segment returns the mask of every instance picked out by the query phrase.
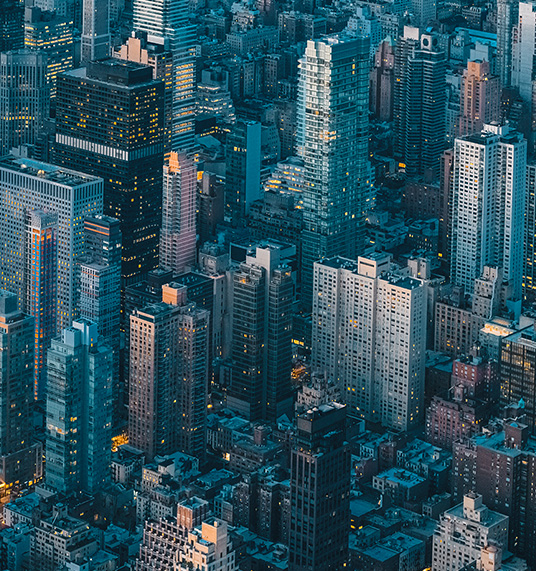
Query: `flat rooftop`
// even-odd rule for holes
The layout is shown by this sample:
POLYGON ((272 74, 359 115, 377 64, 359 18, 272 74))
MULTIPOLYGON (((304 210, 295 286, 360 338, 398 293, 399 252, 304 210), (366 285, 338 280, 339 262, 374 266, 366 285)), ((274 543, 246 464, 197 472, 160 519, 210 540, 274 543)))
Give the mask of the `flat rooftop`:
POLYGON ((97 177, 36 160, 25 158, 6 157, 0 160, 0 168, 10 171, 24 174, 30 177, 43 179, 52 183, 73 188, 90 183, 103 180, 97 177))

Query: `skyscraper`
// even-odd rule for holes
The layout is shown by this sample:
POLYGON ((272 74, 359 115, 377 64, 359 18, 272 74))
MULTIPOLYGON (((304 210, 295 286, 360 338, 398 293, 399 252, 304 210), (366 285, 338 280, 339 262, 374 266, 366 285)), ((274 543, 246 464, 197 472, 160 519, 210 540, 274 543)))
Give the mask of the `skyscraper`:
POLYGON ((129 442, 146 453, 146 458, 151 459, 156 455, 168 454, 179 450, 203 458, 205 453, 206 397, 208 386, 208 311, 198 310, 195 305, 186 301, 186 287, 172 285, 163 289, 163 302, 151 305, 142 310, 137 310, 130 316, 129 395, 129 442))
POLYGON ((500 115, 500 84, 499 77, 491 74, 489 62, 485 61, 469 61, 463 75, 462 82, 460 130, 460 136, 468 135, 482 130, 485 125, 499 120, 500 115))
POLYGON ((81 41, 81 62, 85 63, 110 57, 111 42, 110 29, 110 0, 83 0, 82 28, 81 41))
POLYGON ((507 87, 511 85, 512 81, 512 63, 513 29, 518 23, 520 1, 516 0, 497 0, 497 72, 499 76, 501 87, 507 87))
POLYGON ((291 270, 284 257, 284 248, 275 244, 260 245, 256 247, 255 255, 249 255, 233 277, 232 371, 231 382, 227 397, 227 406, 254 422, 265 418, 275 422, 280 415, 292 411, 292 394, 290 380, 292 358, 291 335, 292 306, 294 298, 294 283, 291 270))
POLYGON ((58 250, 57 329, 68 327, 77 315, 78 309, 78 296, 74 270, 78 257, 84 253, 83 222, 86 217, 102 213, 103 181, 99 178, 45 163, 28 159, 6 158, 0 162, 0 277, 3 288, 16 293, 22 304, 26 298, 25 281, 25 258, 27 212, 36 209, 54 212, 58 215, 58 250))
POLYGON ((337 255, 353 258, 362 250, 366 186, 368 174, 368 95, 370 50, 368 38, 353 38, 340 35, 308 41, 304 57, 300 61, 298 104, 298 149, 304 162, 305 184, 303 195, 302 272, 302 297, 306 306, 311 304, 313 264, 316 260, 337 255))
POLYGON ((535 297, 536 291, 536 163, 528 163, 526 169, 526 185, 525 226, 524 253, 523 288, 523 293, 531 299, 535 297))
POLYGON ((296 441, 291 453, 290 480, 290 522, 289 545, 289 570, 294 571, 340 571, 347 563, 350 522, 349 504, 350 486, 350 453, 346 439, 346 408, 338 403, 330 403, 313 409, 297 417, 297 434, 296 441))
POLYGON ((57 315, 58 249, 58 217, 56 213, 48 213, 38 210, 33 210, 27 213, 26 229, 27 237, 25 252, 25 310, 35 318, 35 334, 34 397, 41 400, 45 395, 46 387, 46 353, 52 339, 56 334, 57 315))
POLYGON ((17 0, 2 0, 0 3, 0 52, 11 50, 15 50, 23 48, 24 44, 24 27, 23 23, 24 11, 23 5, 17 0))
POLYGON ((245 218, 248 213, 251 204, 262 197, 260 173, 261 167, 261 123, 254 121, 240 121, 233 128, 226 138, 226 162, 225 185, 225 216, 227 220, 236 226, 244 223, 245 218))
POLYGON ((113 373, 112 350, 98 340, 97 325, 82 318, 64 330, 59 338, 54 339, 48 352, 48 377, 46 415, 46 483, 54 490, 68 494, 83 491, 93 493, 104 488, 111 478, 112 396, 112 377, 113 373))
POLYGON ((163 178, 162 228, 160 236, 160 266, 172 270, 178 274, 184 272, 187 267, 196 264, 196 212, 197 176, 195 163, 187 155, 171 152, 168 161, 164 166, 163 178))
POLYGON ((47 54, 47 82, 50 89, 50 96, 53 101, 56 91, 56 79, 58 74, 73 68, 74 62, 73 21, 63 18, 52 12, 43 11, 36 7, 26 7, 25 12, 25 47, 30 50, 47 54))
POLYGON ((485 265, 502 267, 504 279, 512 284, 514 301, 522 298, 523 248, 527 144, 521 135, 505 126, 486 125, 482 132, 455 140, 454 163, 452 178, 452 191, 451 278, 453 283, 464 287, 466 293, 472 293, 475 281, 482 273, 485 265))
POLYGON ((189 6, 187 0, 174 1, 170 0, 133 0, 133 29, 137 31, 146 32, 148 41, 157 44, 161 44, 171 52, 173 60, 173 80, 172 113, 170 117, 172 125, 171 150, 178 151, 191 150, 194 142, 195 88, 195 26, 189 23, 189 6))
POLYGON ((23 485, 33 482, 42 476, 42 447, 31 443, 32 431, 32 421, 30 404, 33 399, 34 335, 34 319, 18 310, 16 295, 0 290, 0 439, 0 481, 9 489, 15 483, 23 485))
POLYGON ((113 413, 114 423, 120 423, 124 416, 124 407, 126 399, 125 391, 120 382, 120 337, 119 333, 121 314, 121 263, 122 241, 119 220, 103 215, 98 215, 84 219, 84 255, 80 258, 79 273, 80 302, 80 317, 96 323, 98 332, 105 344, 113 350, 113 413))
POLYGON ((335 380, 339 388, 342 402, 348 405, 349 414, 382 423, 387 428, 404 431, 422 423, 424 410, 424 368, 426 333, 426 302, 425 289, 421 281, 392 270, 389 254, 377 254, 366 257, 360 257, 357 262, 340 258, 327 259, 315 264, 313 305, 312 368, 335 380), (399 327, 392 327, 392 323, 401 323, 399 327))
POLYGON ((50 91, 47 81, 47 70, 48 62, 46 54, 32 52, 28 50, 23 49, 15 51, 0 53, 0 154, 8 154, 12 148, 21 145, 30 145, 34 143, 49 115, 49 105, 50 91))
POLYGON ((89 63, 87 67, 64 73, 58 77, 57 95, 55 163, 79 169, 104 178, 104 213, 120 220, 123 240, 122 267, 123 287, 145 275, 158 264, 158 235, 161 222, 163 145, 163 82, 152 78, 152 70, 147 66, 115 59, 89 63))
POLYGON ((400 114, 395 123, 395 135, 397 139, 397 149, 401 156, 408 176, 415 176, 427 174, 439 175, 439 157, 445 148, 446 126, 445 104, 446 100, 446 61, 444 52, 441 50, 437 36, 433 34, 423 34, 420 38, 420 46, 416 45, 419 35, 415 29, 406 27, 404 38, 397 47, 395 63, 395 80, 400 83, 395 92, 395 113, 400 114))

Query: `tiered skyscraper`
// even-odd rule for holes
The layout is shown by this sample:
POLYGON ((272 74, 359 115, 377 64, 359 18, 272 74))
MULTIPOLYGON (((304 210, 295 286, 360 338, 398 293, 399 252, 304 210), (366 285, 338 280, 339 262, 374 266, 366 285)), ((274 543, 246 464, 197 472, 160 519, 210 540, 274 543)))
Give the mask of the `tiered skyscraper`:
POLYGON ((68 494, 83 491, 94 493, 105 488, 111 476, 112 396, 113 350, 98 340, 97 325, 81 318, 64 331, 59 338, 54 339, 48 353, 48 376, 46 418, 46 483, 54 490, 68 494))
POLYGON ((440 48, 438 37, 432 33, 419 36, 419 29, 406 27, 403 36, 397 44, 395 62, 395 91, 394 95, 396 150, 405 165, 406 173, 410 176, 429 174, 439 175, 439 158, 445 147, 446 125, 445 103, 446 99, 446 61, 444 52, 440 48))
POLYGON ((231 382, 227 398, 227 406, 253 421, 264 419, 275 421, 282 413, 290 413, 292 406, 292 396, 290 380, 292 358, 291 341, 291 314, 294 297, 294 283, 290 266, 285 263, 284 250, 281 246, 267 244, 256 248, 255 256, 248 256, 233 277, 233 294, 234 300, 232 334, 232 354, 233 364, 231 382))
POLYGON ((195 26, 189 24, 189 5, 187 0, 133 0, 133 27, 135 31, 147 32, 147 41, 157 44, 161 44, 171 52, 173 60, 173 79, 172 112, 171 117, 172 125, 171 150, 177 151, 187 151, 192 149, 194 142, 195 86, 195 26))
POLYGON ((196 261, 196 214, 197 180, 196 166, 193 161, 184 154, 171 153, 168 161, 164 166, 163 183, 162 229, 160 235, 160 266, 172 270, 177 274, 184 272, 186 267, 194 265, 196 261))
POLYGON ((158 238, 161 221, 163 145, 163 81, 152 79, 152 71, 150 67, 117 59, 109 59, 91 63, 86 67, 67 72, 58 77, 57 85, 55 163, 104 177, 104 213, 120 220, 123 239, 122 270, 123 286, 141 278, 158 265, 158 238))
POLYGON ((303 303, 307 306, 311 304, 313 264, 319 259, 336 255, 355 258, 364 246, 363 232, 367 177, 369 173, 368 156, 368 96, 370 51, 368 39, 342 36, 332 36, 319 40, 309 40, 304 56, 300 61, 298 107, 298 149, 304 162, 305 186, 303 193, 302 274, 301 278, 303 303))
POLYGON ((510 282, 513 288, 513 299, 520 300, 522 295, 523 250, 527 144, 521 135, 505 126, 486 125, 483 131, 455 141, 452 186, 451 278, 453 283, 464 287, 466 293, 472 293, 475 279, 480 277, 485 266, 502 266, 504 279, 510 282))

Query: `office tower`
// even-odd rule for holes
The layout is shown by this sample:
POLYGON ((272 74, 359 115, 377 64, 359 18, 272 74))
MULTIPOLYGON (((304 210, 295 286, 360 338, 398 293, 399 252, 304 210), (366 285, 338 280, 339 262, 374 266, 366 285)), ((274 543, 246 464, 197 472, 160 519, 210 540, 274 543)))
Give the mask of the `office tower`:
POLYGON ((393 93, 395 52, 393 44, 391 40, 387 39, 380 44, 375 54, 374 61, 374 66, 370 74, 370 109, 375 116, 381 121, 391 121, 393 117, 393 93))
POLYGON ((413 17, 411 19, 412 25, 413 25, 423 30, 427 25, 436 20, 437 12, 436 0, 410 0, 409 5, 409 10, 413 17))
POLYGON ((116 219, 103 215, 98 215, 84 219, 84 254, 79 261, 80 317, 96 323, 98 332, 104 343, 113 350, 113 414, 114 424, 120 423, 124 415, 124 407, 126 403, 126 393, 120 381, 120 341, 121 301, 121 263, 122 241, 120 222, 116 219))
POLYGON ((534 88, 533 84, 534 80, 534 56, 536 53, 536 7, 533 1, 527 0, 518 3, 518 19, 516 22, 516 34, 515 41, 510 40, 512 45, 511 85, 517 87, 520 95, 524 101, 532 107, 532 103, 534 88))
POLYGON ((0 343, 1 349, 0 372, 0 482, 9 489, 15 484, 25 485, 33 482, 42 476, 42 452, 41 445, 35 445, 31 443, 33 425, 30 404, 33 399, 34 335, 34 318, 17 310, 17 296, 0 289, 0 343))
POLYGON ((30 145, 35 142, 49 115, 49 102, 50 92, 47 82, 47 58, 45 54, 36 53, 22 49, 0 53, 0 154, 8 154, 12 148, 22 145, 30 145))
POLYGON ((501 405, 506 407, 515 404, 520 404, 522 408, 523 421, 528 427, 532 434, 536 434, 536 332, 532 326, 510 334, 502 338, 500 349, 500 399, 501 405))
POLYGON ((513 36, 514 27, 517 25, 519 16, 519 6, 520 2, 517 0, 497 0, 497 73, 499 77, 502 88, 512 85, 512 58, 513 36))
POLYGON ((233 277, 232 370, 230 386, 227 397, 227 406, 254 422, 265 418, 275 422, 279 416, 292 410, 292 393, 290 381, 292 356, 291 335, 291 315, 294 298, 294 283, 291 269, 284 258, 285 250, 275 244, 257 246, 254 256, 249 254, 233 277))
POLYGON ((103 183, 102 179, 45 163, 28 159, 6 158, 0 161, 0 234, 2 247, 0 251, 0 266, 2 287, 17 294, 22 303, 26 298, 24 275, 25 256, 23 255, 26 235, 27 212, 35 209, 55 212, 58 216, 58 277, 57 296, 58 300, 56 317, 58 330, 69 326, 78 313, 78 300, 77 285, 74 278, 77 258, 84 253, 83 222, 86 217, 102 212, 103 183))
POLYGON ((483 503, 482 495, 471 492, 464 496, 463 503, 448 510, 441 515, 438 529, 433 537, 432 556, 432 571, 443 571, 447 569, 459 569, 481 558, 481 548, 485 548, 491 544, 506 548, 508 543, 508 534, 509 518, 491 510, 483 503))
POLYGON ((56 78, 59 73, 72 69, 74 62, 73 22, 59 16, 53 12, 44 11, 36 7, 26 7, 24 28, 26 49, 43 53, 47 55, 47 83, 50 89, 50 97, 55 99, 56 89, 56 78))
POLYGON ((197 177, 196 166, 192 159, 184 154, 179 155, 175 152, 171 152, 168 161, 164 164, 163 178, 162 227, 160 235, 160 266, 169 269, 178 274, 184 272, 186 268, 195 264, 196 258, 196 207, 197 177))
POLYGON ((513 286, 513 300, 521 300, 523 267, 523 241, 527 144, 521 135, 505 126, 486 125, 482 132, 456 139, 454 150, 454 164, 452 178, 452 193, 451 280, 456 285, 463 286, 466 293, 473 293, 475 279, 481 276, 485 265, 502 267, 504 279, 513 286))
POLYGON ((427 174, 439 175, 439 158, 445 147, 446 125, 445 120, 446 86, 446 63, 445 54, 441 49, 437 35, 422 33, 418 47, 419 34, 417 29, 405 27, 403 38, 396 49, 395 68, 395 79, 399 83, 395 91, 395 124, 396 148, 404 163, 406 172, 410 177, 427 174))
POLYGON ((134 33, 123 45, 113 51, 113 57, 138 63, 150 66, 153 70, 153 78, 164 80, 164 148, 166 153, 170 152, 171 146, 173 112, 173 60, 171 52, 166 50, 165 46, 157 43, 148 42, 146 34, 142 32, 134 33))
POLYGON ((425 288, 421 281, 391 270, 390 255, 378 254, 368 257, 360 257, 357 262, 341 258, 332 258, 315 264, 313 305, 312 368, 326 374, 338 384, 341 394, 341 401, 347 404, 349 414, 382 423, 387 428, 404 431, 420 424, 423 420, 424 370, 426 331, 426 299, 425 288), (399 322, 405 326, 393 328, 393 322, 399 322))
POLYGON ((530 299, 534 298, 536 291, 536 163, 528 163, 526 169, 526 187, 525 224, 524 257, 523 290, 524 295, 530 299))
POLYGON ((302 300, 305 306, 311 306, 313 265, 316 260, 337 255, 353 258, 360 253, 363 246, 364 211, 366 207, 366 181, 368 177, 368 107, 369 41, 365 38, 350 38, 342 36, 331 36, 323 39, 308 42, 304 56, 300 61, 298 105, 298 149, 304 162, 305 184, 303 193, 302 274, 302 300))
POLYGON ((189 6, 187 0, 174 1, 170 0, 160 0, 156 3, 152 0, 133 0, 133 30, 147 33, 147 40, 153 43, 164 45, 165 49, 171 51, 173 62, 173 86, 171 122, 171 147, 166 150, 183 151, 191 150, 194 144, 195 88, 195 26, 189 24, 189 6))
POLYGON ((313 409, 297 417, 297 431, 296 442, 291 452, 290 481, 290 522, 289 545, 289 570, 294 571, 338 571, 347 564, 349 527, 350 457, 348 446, 345 441, 346 433, 346 408, 338 403, 330 403, 313 409))
POLYGON ((35 322, 34 373, 34 397, 39 400, 44 398, 46 390, 46 353, 52 339, 56 334, 57 315, 58 257, 58 215, 37 210, 32 210, 27 213, 26 228, 25 266, 24 289, 26 297, 25 304, 25 310, 34 317, 35 322))
POLYGON ((252 202, 262 197, 260 174, 261 166, 261 123, 252 121, 239 121, 227 136, 226 141, 225 205, 225 218, 235 226, 243 224, 252 202))
POLYGON ((195 304, 186 302, 186 288, 171 284, 163 287, 163 302, 150 305, 141 310, 135 310, 130 317, 129 392, 129 440, 131 444, 145 453, 147 459, 179 450, 203 458, 205 453, 206 398, 208 386, 208 312, 196 308, 195 304))
POLYGON ((23 22, 24 14, 24 6, 17 0, 2 0, 0 3, 0 52, 20 49, 24 47, 24 26, 23 22))
POLYGON ((82 28, 81 39, 81 63, 85 63, 110 57, 110 45, 111 41, 110 28, 110 0, 83 0, 82 28))
POLYGON ((199 238, 199 243, 201 246, 216 236, 216 231, 218 224, 222 223, 224 219, 224 185, 219 182, 215 174, 206 171, 202 173, 197 196, 197 227, 199 238))
POLYGON ((84 491, 91 494, 104 489, 110 480, 111 466, 113 355, 112 350, 98 339, 97 324, 81 319, 73 322, 72 326, 63 330, 61 336, 52 341, 47 360, 48 376, 46 412, 46 484, 56 491, 68 494, 84 491))
POLYGON ((56 136, 54 155, 56 163, 99 176, 104 179, 104 213, 120 220, 123 241, 122 260, 122 287, 140 279, 158 264, 158 237, 161 221, 163 142, 163 82, 152 78, 152 69, 143 65, 116 59, 108 59, 89 63, 87 67, 67 72, 58 77, 57 91, 56 136))
POLYGON ((500 86, 499 77, 491 74, 489 62, 485 61, 469 61, 463 75, 461 89, 461 100, 460 137, 482 131, 484 124, 489 124, 499 120, 500 108, 500 86))

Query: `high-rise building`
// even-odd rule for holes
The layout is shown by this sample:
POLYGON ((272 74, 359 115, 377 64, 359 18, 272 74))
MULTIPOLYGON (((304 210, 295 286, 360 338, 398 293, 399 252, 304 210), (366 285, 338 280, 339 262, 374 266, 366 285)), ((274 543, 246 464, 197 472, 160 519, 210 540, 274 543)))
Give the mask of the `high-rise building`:
POLYGON ((290 485, 289 570, 294 571, 340 571, 347 563, 348 552, 350 475, 350 455, 348 445, 345 441, 346 435, 346 408, 338 403, 330 403, 310 410, 297 417, 297 435, 295 444, 291 452, 290 485))
POLYGON ((104 179, 104 213, 120 220, 123 240, 122 261, 123 286, 141 278, 158 264, 158 237, 161 221, 163 145, 163 84, 161 80, 153 80, 151 67, 113 58, 89 63, 87 67, 64 73, 58 77, 57 94, 55 163, 100 176, 104 179))
POLYGON ((124 388, 120 381, 120 337, 119 333, 121 316, 121 262, 122 242, 120 222, 116 219, 103 215, 98 215, 84 219, 84 253, 79 262, 80 317, 96 323, 98 332, 105 344, 113 350, 113 415, 114 423, 119 423, 123 419, 126 396, 124 388))
POLYGON ((233 278, 232 370, 231 381, 227 397, 227 406, 253 421, 266 418, 275 422, 279 416, 292 410, 292 393, 290 381, 292 357, 291 333, 292 309, 294 298, 294 282, 290 266, 286 263, 284 246, 275 244, 259 245, 253 255, 248 255, 233 278))
POLYGON ((481 276, 485 266, 498 266, 502 268, 504 280, 510 282, 513 288, 513 300, 520 300, 522 292, 524 223, 527 143, 519 133, 510 130, 508 126, 486 125, 482 132, 456 139, 454 150, 454 164, 452 178, 452 193, 451 278, 453 283, 464 287, 466 293, 473 293, 475 279, 481 276))
POLYGON ((24 14, 24 5, 17 0, 2 0, 0 3, 0 52, 11 50, 15 50, 23 48, 24 44, 24 26, 23 22, 24 14))
POLYGON ((497 73, 499 76, 501 87, 509 87, 512 83, 512 62, 513 30, 518 22, 520 1, 516 0, 497 0, 497 73))
POLYGON ((388 39, 380 44, 375 54, 374 61, 374 66, 370 74, 370 109, 377 118, 381 121, 391 121, 393 116, 394 65, 395 59, 393 42, 388 39))
POLYGON ((436 35, 427 33, 420 36, 417 29, 406 27, 404 31, 404 37, 397 46, 395 60, 395 79, 397 83, 394 96, 396 149, 405 165, 405 171, 410 176, 429 174, 439 175, 439 159, 445 147, 446 127, 445 105, 446 101, 446 59, 436 35))
POLYGON ((53 12, 44 11, 36 7, 25 7, 25 47, 30 50, 47 54, 47 70, 46 75, 51 99, 55 98, 56 90, 56 78, 59 73, 72 69, 74 62, 73 22, 59 16, 53 12))
POLYGON ((532 299, 536 294, 536 163, 528 163, 526 169, 526 190, 525 195, 526 199, 525 210, 525 228, 524 251, 523 286, 523 291, 524 295, 532 299))
POLYGON ((179 155, 175 152, 171 152, 168 161, 164 164, 163 177, 162 229, 160 235, 160 266, 171 270, 178 274, 184 272, 186 268, 195 264, 196 258, 196 209, 197 177, 195 162, 185 154, 179 155))
POLYGON ((147 41, 147 36, 144 32, 134 33, 120 48, 113 50, 113 57, 138 63, 150 66, 153 70, 153 79, 160 79, 164 81, 164 147, 166 155, 171 149, 171 144, 173 116, 173 60, 171 52, 164 45, 147 41))
POLYGON ((412 16, 411 21, 413 25, 423 30, 429 24, 436 20, 437 10, 436 0, 410 0, 409 5, 409 11, 412 16))
POLYGON ((484 504, 482 496, 473 492, 464 496, 463 503, 448 510, 440 517, 439 527, 433 538, 431 571, 443 571, 447 569, 458 570, 480 558, 481 549, 493 544, 505 549, 508 544, 508 517, 492 511, 484 504))
POLYGON ((85 63, 110 57, 110 46, 111 42, 110 29, 110 0, 83 0, 82 26, 81 41, 81 62, 85 63))
POLYGON ((186 151, 191 150, 194 144, 195 84, 195 47, 196 27, 189 23, 189 6, 187 0, 174 1, 170 0, 133 0, 133 30, 147 33, 147 40, 152 43, 164 45, 165 49, 171 51, 173 62, 172 112, 169 117, 171 121, 171 150, 178 151, 186 151))
POLYGON ((461 136, 469 135, 482 130, 485 124, 489 124, 498 121, 500 116, 500 84, 499 77, 491 74, 489 62, 485 61, 469 61, 463 75, 461 89, 461 114, 459 126, 461 136))
POLYGON ((243 224, 252 202, 261 198, 262 194, 260 173, 261 167, 261 123, 254 121, 239 121, 227 136, 226 141, 226 166, 225 189, 225 218, 234 225, 243 224))
POLYGON ((0 163, 0 233, 2 246, 0 250, 0 266, 2 287, 17 294, 22 304, 26 297, 24 280, 27 213, 34 209, 55 212, 58 216, 58 247, 57 326, 58 330, 69 326, 78 313, 78 295, 75 277, 75 268, 78 258, 84 253, 83 221, 88 216, 102 213, 103 189, 102 179, 38 161, 19 158, 5 158, 0 163))
POLYGON ((526 559, 531 568, 536 562, 536 547, 533 540, 536 529, 536 502, 533 491, 536 484, 536 458, 535 449, 536 441, 530 435, 529 427, 523 423, 522 407, 517 407, 516 416, 521 414, 521 418, 504 420, 502 430, 491 434, 482 433, 474 437, 468 442, 461 442, 456 445, 453 457, 453 490, 458 494, 474 490, 483 497, 483 503, 492 509, 509 518, 509 532, 508 550, 526 559))
POLYGON ((355 259, 364 246, 363 230, 369 169, 368 158, 368 104, 370 51, 368 38, 353 38, 340 35, 308 41, 304 57, 300 61, 298 105, 298 149, 304 164, 305 184, 303 194, 302 272, 301 279, 304 306, 311 306, 313 265, 316 260, 337 255, 355 259))
POLYGON ((390 254, 379 254, 369 257, 360 257, 357 262, 338 257, 315 263, 313 306, 312 368, 326 374, 338 384, 342 402, 347 403, 349 414, 380 422, 386 427, 404 431, 422 422, 424 410, 424 368, 426 333, 426 298, 425 289, 421 281, 391 270, 390 254), (400 323, 399 327, 391 327, 396 322, 400 323))
POLYGON ((66 494, 83 491, 93 493, 104 489, 111 477, 112 397, 113 354, 111 349, 98 340, 97 324, 81 319, 62 331, 61 336, 53 340, 48 352, 47 367, 48 376, 46 414, 46 482, 52 489, 66 494))
POLYGON ((9 153, 13 147, 34 144, 49 115, 49 107, 50 91, 47 81, 47 70, 48 62, 46 54, 22 49, 0 53, 0 153, 5 155, 9 153))
POLYGON ((1 348, 0 373, 0 482, 9 489, 15 484, 25 485, 33 483, 42 476, 42 450, 41 445, 32 444, 32 417, 30 405, 33 399, 34 334, 34 318, 17 310, 17 296, 0 289, 0 344, 1 348))
POLYGON ((186 301, 186 287, 173 284, 163 287, 163 302, 147 306, 142 310, 135 310, 130 317, 129 366, 129 440, 131 444, 145 453, 148 460, 158 455, 181 451, 203 458, 205 453, 206 429, 206 398, 208 387, 208 333, 209 313, 186 301))
POLYGON ((33 210, 27 213, 26 229, 27 239, 25 250, 25 283, 24 288, 26 297, 24 306, 26 311, 33 316, 35 321, 34 380, 34 397, 40 400, 45 396, 46 388, 46 352, 50 345, 52 338, 56 336, 57 315, 58 249, 58 217, 56 213, 49 213, 38 210, 33 210))

